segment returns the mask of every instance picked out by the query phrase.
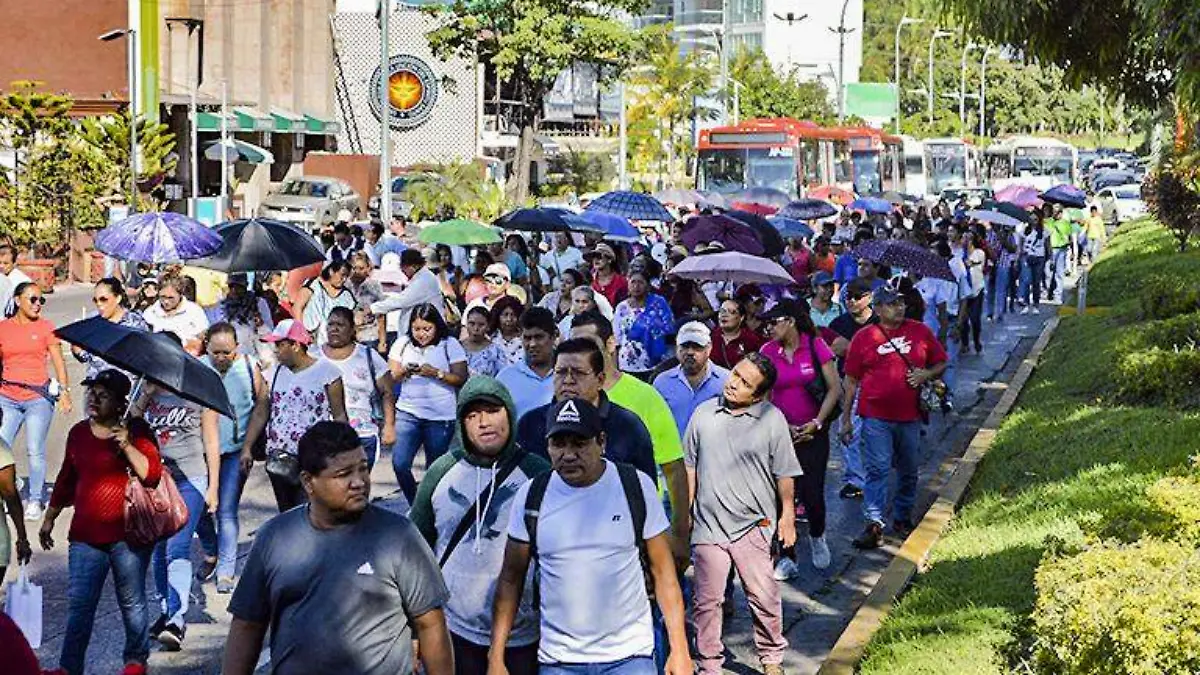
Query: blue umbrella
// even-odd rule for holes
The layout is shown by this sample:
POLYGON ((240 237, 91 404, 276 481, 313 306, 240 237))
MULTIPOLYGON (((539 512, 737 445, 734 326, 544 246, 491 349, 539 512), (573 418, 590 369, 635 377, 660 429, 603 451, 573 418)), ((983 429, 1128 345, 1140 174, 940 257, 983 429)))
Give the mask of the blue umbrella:
POLYGON ((605 194, 594 200, 586 207, 585 211, 595 211, 612 214, 630 220, 658 221, 666 223, 672 222, 676 219, 663 205, 648 194, 625 191, 613 191, 605 194))
POLYGON ((121 260, 150 263, 177 263, 211 255, 222 247, 223 238, 204 224, 185 215, 171 212, 137 213, 107 227, 96 235, 95 242, 96 249, 108 255, 121 260))
POLYGON ((523 208, 513 210, 497 219, 493 224, 503 229, 530 232, 586 232, 601 233, 602 229, 566 209, 549 207, 523 208))
POLYGON ((886 214, 892 211, 894 207, 890 202, 885 199, 870 197, 863 197, 855 200, 849 204, 847 208, 854 210, 861 210, 870 213, 886 214))
POLYGON ((808 224, 796 219, 779 216, 775 216, 766 218, 779 232, 781 236, 791 238, 809 238, 814 236, 814 231, 808 224))
POLYGON ((640 232, 625 218, 607 212, 586 210, 577 216, 593 227, 593 231, 602 231, 604 239, 613 239, 625 241, 637 241, 641 236, 640 232))
POLYGON ((1076 208, 1082 208, 1086 206, 1086 196, 1084 192, 1073 185, 1067 184, 1061 184, 1050 189, 1041 194, 1043 201, 1049 202, 1076 208))
POLYGON ((776 215, 780 217, 796 220, 814 220, 833 216, 838 213, 838 209, 831 204, 822 200, 805 198, 792 201, 781 209, 776 215))

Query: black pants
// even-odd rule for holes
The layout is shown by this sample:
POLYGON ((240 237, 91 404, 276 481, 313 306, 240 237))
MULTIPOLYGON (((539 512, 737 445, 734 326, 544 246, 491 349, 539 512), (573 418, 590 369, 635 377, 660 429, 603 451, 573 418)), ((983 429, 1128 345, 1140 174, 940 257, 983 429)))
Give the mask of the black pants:
POLYGON ((968 346, 969 340, 973 340, 976 350, 979 351, 981 344, 982 313, 985 294, 981 293, 972 298, 964 298, 960 300, 960 316, 961 320, 960 343, 965 350, 968 346))
POLYGON ((796 479, 795 488, 796 500, 804 506, 808 522, 810 537, 817 538, 824 534, 826 526, 825 479, 830 450, 830 441, 828 428, 817 433, 810 441, 795 446, 797 457, 804 474, 796 479))
POLYGON ((294 483, 268 472, 268 476, 280 514, 308 501, 307 496, 300 482, 294 483))
MULTIPOLYGON (((457 635, 451 633, 456 675, 486 675, 488 668, 488 657, 489 647, 477 645, 457 635)), ((505 650, 505 663, 510 675, 538 675, 538 644, 522 647, 510 647, 505 650)))

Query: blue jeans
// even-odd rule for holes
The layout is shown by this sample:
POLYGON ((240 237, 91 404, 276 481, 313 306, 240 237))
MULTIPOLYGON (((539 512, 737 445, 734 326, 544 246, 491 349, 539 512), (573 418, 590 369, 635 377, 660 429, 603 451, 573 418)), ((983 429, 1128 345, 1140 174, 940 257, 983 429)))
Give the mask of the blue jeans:
POLYGON ((860 448, 862 419, 856 412, 858 405, 857 393, 852 406, 852 420, 853 434, 849 443, 843 444, 840 439, 841 423, 840 415, 835 423, 837 429, 831 428, 831 436, 842 449, 844 470, 843 471, 843 484, 863 489, 865 481, 862 456, 860 448))
POLYGON ((1018 295, 1020 300, 1036 308, 1040 305, 1045 259, 1044 257, 1036 257, 1030 256, 1025 259, 1021 274, 1018 295))
POLYGON ((380 442, 378 437, 372 436, 360 436, 359 440, 366 455, 370 471, 376 462, 380 446, 380 442))
POLYGON ((648 656, 636 656, 613 662, 593 664, 571 663, 540 664, 539 675, 656 675, 657 671, 653 657, 648 656))
POLYGON ((11 449, 22 424, 27 422, 25 442, 29 465, 28 499, 32 502, 42 503, 46 473, 45 447, 47 435, 53 418, 54 406, 49 400, 39 395, 29 401, 16 401, 0 395, 0 411, 3 415, 3 420, 0 424, 0 437, 11 449))
POLYGON ((1010 285, 1011 271, 1009 265, 997 265, 993 272, 993 283, 989 288, 989 293, 987 301, 987 316, 1000 319, 1007 311, 1008 290, 1010 285))
POLYGON ((417 450, 423 446, 425 450, 427 468, 439 457, 446 452, 454 433, 455 420, 429 420, 421 419, 402 411, 397 411, 395 424, 396 432, 396 442, 393 447, 392 464, 402 491, 410 504, 415 498, 417 484, 411 470, 417 450))
POLYGON ((161 609, 170 622, 180 627, 185 626, 185 618, 189 605, 189 597, 193 576, 193 565, 190 554, 192 538, 203 515, 207 509, 205 498, 207 487, 207 478, 188 478, 172 473, 189 513, 188 521, 184 528, 167 540, 160 541, 155 545, 151 561, 156 589, 161 599, 161 609))
POLYGON ((893 422, 872 418, 863 418, 862 446, 866 475, 865 497, 863 506, 865 519, 883 524, 887 503, 888 485, 891 468, 895 466, 898 477, 892 517, 896 520, 909 520, 915 502, 920 460, 920 422, 893 422))
POLYGON ((238 451, 221 455, 218 491, 219 501, 216 518, 205 509, 197 528, 197 534, 206 555, 210 558, 217 557, 216 577, 221 578, 231 578, 235 577, 239 531, 238 510, 244 486, 244 480, 241 472, 238 451))
POLYGON ((1053 275, 1051 279, 1048 296, 1048 300, 1057 294, 1060 298, 1065 291, 1064 282, 1064 277, 1066 272, 1070 247, 1066 246, 1053 249, 1052 258, 1053 275))
POLYGON ((145 577, 151 553, 151 547, 133 548, 124 542, 98 546, 76 541, 70 542, 68 550, 67 622, 59 665, 71 675, 80 675, 84 672, 86 652, 93 630, 96 609, 110 569, 113 573, 114 587, 125 630, 125 642, 122 659, 127 663, 146 663, 150 649, 145 583, 145 577))

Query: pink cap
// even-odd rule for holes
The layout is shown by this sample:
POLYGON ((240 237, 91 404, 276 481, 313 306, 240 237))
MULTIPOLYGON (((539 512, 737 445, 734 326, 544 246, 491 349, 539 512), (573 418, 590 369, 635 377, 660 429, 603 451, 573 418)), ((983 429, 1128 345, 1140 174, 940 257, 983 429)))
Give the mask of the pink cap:
POLYGON ((292 319, 286 319, 276 324, 271 333, 260 339, 264 342, 275 343, 284 340, 290 340, 306 346, 312 342, 312 338, 309 332, 305 328, 303 324, 292 319))

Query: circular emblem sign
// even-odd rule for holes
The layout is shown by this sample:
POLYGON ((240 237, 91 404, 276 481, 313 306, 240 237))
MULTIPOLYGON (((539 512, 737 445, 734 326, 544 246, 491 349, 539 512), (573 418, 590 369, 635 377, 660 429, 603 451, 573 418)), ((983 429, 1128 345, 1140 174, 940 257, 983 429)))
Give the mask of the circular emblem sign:
MULTIPOLYGON (((389 126, 394 129, 410 129, 421 125, 430 117, 438 95, 438 83, 433 71, 423 60, 411 55, 397 55, 390 58, 389 62, 387 86, 388 109, 387 114, 389 126)), ((371 111, 377 118, 381 118, 379 95, 371 95, 369 99, 371 111)), ((376 67, 371 81, 378 84, 382 76, 380 69, 376 67)))

